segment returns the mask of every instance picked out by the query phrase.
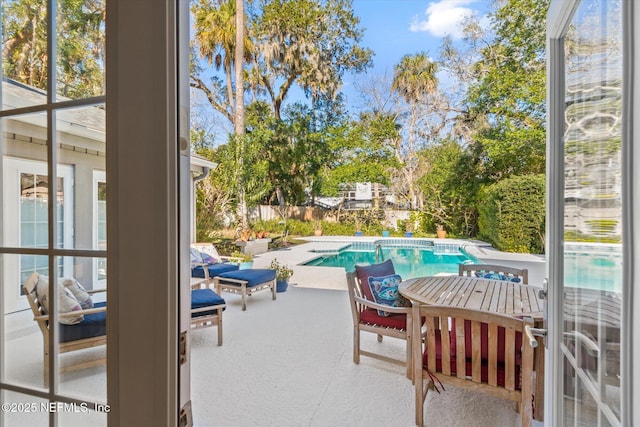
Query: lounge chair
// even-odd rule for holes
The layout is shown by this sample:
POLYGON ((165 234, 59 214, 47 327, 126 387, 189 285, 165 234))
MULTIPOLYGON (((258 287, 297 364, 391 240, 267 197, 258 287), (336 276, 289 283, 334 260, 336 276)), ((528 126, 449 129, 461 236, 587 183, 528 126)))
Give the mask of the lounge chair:
POLYGON ((190 253, 191 255, 191 277, 199 278, 203 278, 207 283, 211 283, 213 278, 218 275, 226 272, 235 271, 239 269, 238 263, 232 258, 219 255, 214 245, 210 243, 195 243, 191 245, 190 253))
MULTIPOLYGON (((58 330, 59 354, 94 347, 106 344, 106 302, 94 303, 92 308, 63 312, 62 304, 58 304, 59 311, 58 316, 60 322, 58 330), (65 324, 61 322, 72 323, 74 324, 65 324)), ((43 295, 43 289, 48 289, 48 278, 33 272, 27 279, 23 285, 24 291, 36 321, 43 336, 44 374, 44 384, 48 385, 49 357, 49 323, 48 305, 43 301, 47 300, 43 295)), ((106 353, 105 356, 92 360, 74 364, 69 364, 60 367, 60 372, 87 368, 106 363, 106 353)), ((107 290, 88 290, 87 293, 92 295, 107 290)), ((57 285, 64 287, 63 283, 57 285)))
POLYGON ((220 274, 213 278, 215 284, 216 290, 219 295, 224 291, 241 294, 242 300, 242 310, 246 311, 246 297, 251 295, 256 292, 266 289, 270 289, 272 293, 272 300, 276 300, 276 270, 268 269, 246 269, 244 270, 232 271, 220 274))
POLYGON ((212 289, 207 286, 203 287, 204 282, 198 282, 192 286, 191 295, 191 329, 199 329, 217 326, 218 339, 217 343, 219 347, 223 343, 222 320, 222 314, 226 307, 225 300, 215 293, 212 289))

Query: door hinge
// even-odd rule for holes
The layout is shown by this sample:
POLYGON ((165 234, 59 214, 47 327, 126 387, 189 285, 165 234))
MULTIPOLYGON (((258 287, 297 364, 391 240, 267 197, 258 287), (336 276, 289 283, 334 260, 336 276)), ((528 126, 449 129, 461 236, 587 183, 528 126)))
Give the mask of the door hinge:
POLYGON ((180 410, 178 426, 181 427, 192 427, 193 425, 192 418, 192 414, 191 401, 188 401, 180 410))
POLYGON ((179 340, 179 362, 181 366, 187 362, 187 349, 188 345, 187 336, 187 331, 183 331, 180 333, 179 340))

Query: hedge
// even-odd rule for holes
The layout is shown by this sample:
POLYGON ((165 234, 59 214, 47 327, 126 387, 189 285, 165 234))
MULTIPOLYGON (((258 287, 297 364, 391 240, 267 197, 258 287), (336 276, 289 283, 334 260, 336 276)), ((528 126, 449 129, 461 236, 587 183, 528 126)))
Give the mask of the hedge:
POLYGON ((527 175, 508 178, 486 187, 481 191, 478 203, 479 219, 479 238, 489 242, 496 248, 503 251, 516 252, 544 253, 545 221, 545 175, 527 175))

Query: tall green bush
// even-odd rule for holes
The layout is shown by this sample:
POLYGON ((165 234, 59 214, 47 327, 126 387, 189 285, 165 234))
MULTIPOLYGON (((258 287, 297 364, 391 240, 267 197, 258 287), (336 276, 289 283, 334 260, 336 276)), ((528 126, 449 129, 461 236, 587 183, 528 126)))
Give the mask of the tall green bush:
POLYGON ((545 217, 545 176, 541 174, 510 177, 486 187, 481 192, 478 205, 480 238, 493 244, 493 246, 502 251, 539 253, 544 253, 545 217))

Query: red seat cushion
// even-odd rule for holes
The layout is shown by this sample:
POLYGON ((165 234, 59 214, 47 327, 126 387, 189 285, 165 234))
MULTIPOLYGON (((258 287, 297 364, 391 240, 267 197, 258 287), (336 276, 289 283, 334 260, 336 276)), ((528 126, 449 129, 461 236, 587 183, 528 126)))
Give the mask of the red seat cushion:
POLYGON ((388 327, 402 330, 406 330, 407 317, 406 314, 394 314, 387 317, 379 316, 377 310, 368 308, 362 312, 360 317, 361 323, 378 325, 379 326, 388 327))
MULTIPOLYGON (((481 382, 488 383, 488 353, 486 333, 482 341, 481 372, 481 382)), ((457 364, 455 340, 455 332, 450 332, 450 340, 451 344, 450 351, 450 366, 451 376, 456 376, 457 370, 457 364)), ((498 353, 497 374, 497 385, 504 387, 505 383, 505 376, 504 351, 498 353)), ((436 331, 435 337, 436 345, 436 373, 442 373, 441 335, 440 331, 436 331)), ((469 340, 469 344, 465 343, 466 354, 465 375, 471 378, 472 374, 472 365, 470 341, 470 335, 466 335, 469 340)), ((515 378, 520 378, 521 353, 517 350, 516 357, 515 378)), ((426 348, 423 354, 423 369, 428 369, 428 354, 426 348)), ((502 333, 502 349, 504 349, 504 327, 502 333)), ((516 381, 516 390, 520 390, 520 383, 516 381)), ((485 328, 485 333, 487 332, 486 324, 482 324, 485 328)), ((516 337, 516 342, 518 341, 518 337, 516 337)))
POLYGON ((361 284, 362 291, 366 299, 370 301, 375 301, 375 300, 368 286, 368 277, 381 277, 395 274, 395 270, 391 258, 382 263, 364 266, 356 265, 355 270, 356 275, 361 284))
MULTIPOLYGON (((497 359, 499 363, 504 363, 505 359, 505 329, 501 327, 498 327, 498 340, 497 359)), ((481 323, 481 357, 488 360, 488 324, 484 323, 481 323)), ((471 358, 471 349, 472 345, 471 340, 471 323, 469 320, 465 320, 465 354, 468 360, 471 358)), ((516 364, 520 363, 522 343, 522 335, 520 332, 516 332, 515 341, 516 364)), ((452 322, 450 338, 450 345, 452 349, 452 353, 456 348, 456 330, 455 319, 452 319, 452 322)))

